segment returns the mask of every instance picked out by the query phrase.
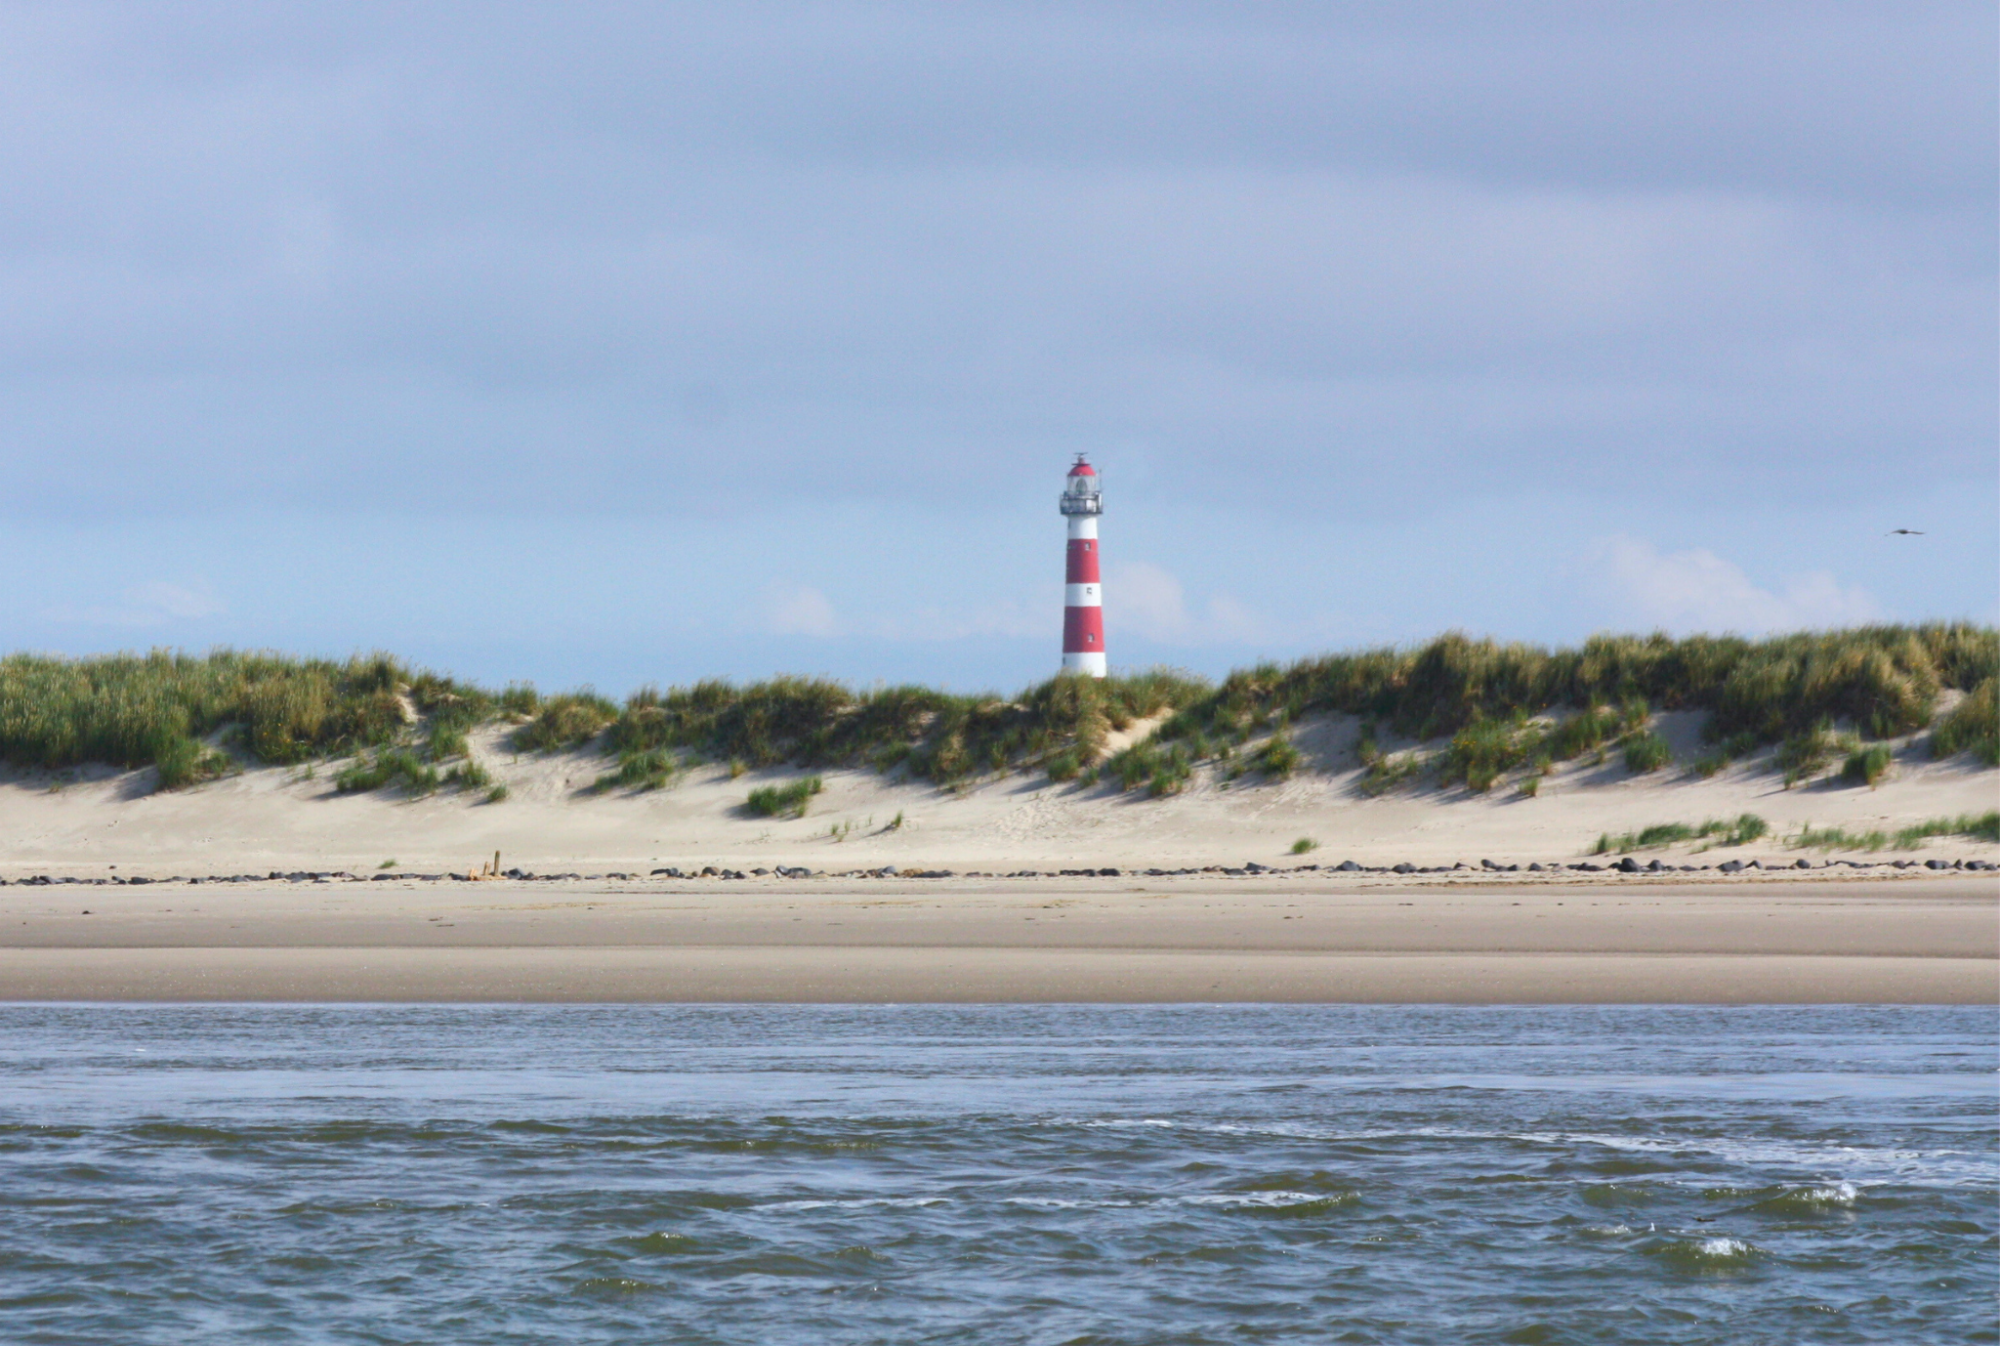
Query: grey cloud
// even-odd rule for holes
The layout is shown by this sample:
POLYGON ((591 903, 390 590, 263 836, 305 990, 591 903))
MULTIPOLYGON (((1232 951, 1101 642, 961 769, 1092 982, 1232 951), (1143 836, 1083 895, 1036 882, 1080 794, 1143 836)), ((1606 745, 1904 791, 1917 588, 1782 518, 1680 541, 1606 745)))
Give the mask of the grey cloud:
POLYGON ((1279 509, 1361 492, 1385 504, 1537 481, 1702 493, 1725 471, 1737 488, 1849 499, 1888 469, 1932 480, 1992 474, 1994 14, 1979 4, 909 5, 24 6, 0 15, 0 389, 0 499, 71 512, 373 505, 388 479, 450 510, 519 505, 571 511, 725 507, 705 466, 726 460, 768 492, 831 500, 876 493, 946 459, 1005 490, 1030 489, 1069 447, 1104 446, 1147 464, 1147 489, 1248 502, 1262 485, 1216 466, 1251 459, 1297 483, 1279 509))

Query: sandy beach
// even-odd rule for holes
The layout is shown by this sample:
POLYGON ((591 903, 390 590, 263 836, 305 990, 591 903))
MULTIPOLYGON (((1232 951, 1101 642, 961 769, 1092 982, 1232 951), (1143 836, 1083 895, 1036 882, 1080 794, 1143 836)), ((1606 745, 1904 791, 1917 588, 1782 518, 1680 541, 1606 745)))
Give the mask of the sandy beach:
MULTIPOLYGON (((1922 866, 1991 862, 2000 848, 1967 836, 1933 836, 1912 849, 1827 853, 1795 842, 1805 825, 1884 831, 1993 808, 1997 774, 1908 749, 1876 790, 1826 781, 1787 789, 1763 757, 1707 778, 1570 763, 1543 780, 1537 796, 1428 788, 1367 798, 1349 761, 1354 722, 1335 715, 1300 728, 1312 768, 1287 781, 1230 780, 1204 768, 1184 794, 1163 800, 1017 773, 950 791, 859 771, 832 771, 803 818, 752 818, 742 806, 749 789, 799 774, 698 767, 661 791, 592 792, 608 761, 599 753, 511 754, 499 729, 483 730, 474 750, 511 792, 502 804, 455 795, 335 794, 323 773, 262 767, 187 791, 154 791, 147 772, 16 773, 0 786, 0 999, 704 1001, 932 1001, 1993 1002, 2000 998, 2000 874, 1922 866), (1746 814, 1766 819, 1769 834, 1742 846, 1701 839, 1635 853, 1666 873, 1582 873, 1600 834, 1746 814), (544 876, 536 882, 454 882, 498 853, 503 867, 544 876), (1466 869, 1413 875, 1328 872, 1343 862, 1466 869), (1254 865, 1286 872, 1147 877, 1147 869, 1254 865), (1006 873, 1115 868, 1117 877, 1008 879, 1006 873), (950 872, 951 878, 855 877, 887 867, 950 872), (688 881, 656 872, 707 867, 745 877, 688 881), (270 873, 340 873, 322 881, 263 882, 270 873), (34 875, 73 876, 77 885, 24 885, 34 875), (1728 876, 1714 866, 1755 860, 1761 868, 1728 876), (259 876, 226 884, 183 881, 212 875, 259 876)), ((1662 715, 1662 730, 1692 752, 1698 720, 1662 715)))
POLYGON ((1228 880, 938 880, 565 883, 333 883, 0 889, 0 999, 99 1000, 1025 1002, 1033 1001, 1995 1003, 2000 997, 2000 883, 1991 874, 1886 878, 1806 876, 1706 883, 1655 875, 1548 883, 1480 876, 1445 882, 1287 874, 1228 880))

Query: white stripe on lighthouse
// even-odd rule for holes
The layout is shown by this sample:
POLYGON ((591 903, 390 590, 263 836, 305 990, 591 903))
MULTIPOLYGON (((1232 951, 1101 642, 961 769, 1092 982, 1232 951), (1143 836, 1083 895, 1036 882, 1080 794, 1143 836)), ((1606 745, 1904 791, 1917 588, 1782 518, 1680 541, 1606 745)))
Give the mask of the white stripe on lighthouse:
POLYGON ((1065 584, 1065 607, 1101 607, 1101 584, 1065 584))

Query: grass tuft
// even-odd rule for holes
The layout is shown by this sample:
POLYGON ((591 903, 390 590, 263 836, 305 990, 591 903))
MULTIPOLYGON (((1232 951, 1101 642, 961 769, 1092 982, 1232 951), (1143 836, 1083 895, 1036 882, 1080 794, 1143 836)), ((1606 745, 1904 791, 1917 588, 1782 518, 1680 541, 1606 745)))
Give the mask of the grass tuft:
POLYGON ((550 752, 578 747, 589 741, 619 718, 617 706, 587 689, 561 694, 544 699, 533 719, 514 732, 514 745, 521 751, 550 752))
POLYGON ((1672 752, 1664 738, 1649 730, 1630 734, 1624 741, 1623 758, 1627 770, 1634 774, 1646 774, 1660 769, 1672 761, 1672 752))
POLYGON ((1255 755, 1253 759, 1255 766, 1269 777, 1276 780, 1289 779, 1304 762, 1303 754, 1291 741, 1287 735, 1280 733, 1270 738, 1255 755))
POLYGON ((1317 849, 1319 843, 1314 839, 1307 837, 1300 837, 1293 842, 1290 848, 1290 853, 1294 855, 1302 855, 1307 854, 1317 849))
POLYGON ((229 773, 235 765, 225 754, 208 748, 185 735, 172 735, 154 746, 153 752, 159 788, 163 790, 177 790, 197 785, 229 773))
POLYGON ((1861 748, 1856 748, 1847 755, 1842 771, 1842 779, 1853 784, 1864 784, 1873 789, 1887 774, 1892 762, 1892 754, 1888 745, 1877 744, 1861 748))
POLYGON ((1412 752, 1407 754, 1378 756, 1364 773, 1358 787, 1365 796, 1376 797, 1414 781, 1430 766, 1430 759, 1421 753, 1412 752))
POLYGON ((1678 823, 1655 824, 1639 831, 1615 835, 1601 834, 1590 854, 1626 854, 1636 850, 1657 849, 1692 840, 1708 840, 1715 846, 1740 846, 1768 835, 1769 823, 1761 817, 1746 812, 1733 819, 1709 820, 1697 825, 1678 823))
POLYGON ((2000 679, 1987 677, 1970 691, 1966 697, 1933 731, 1930 739, 1934 757, 1945 758, 1967 750, 1987 766, 2000 766, 2000 679))
POLYGON ((1842 745, 1834 734, 1830 722, 1822 722, 1788 736, 1780 745, 1775 756, 1776 765, 1784 772, 1784 785, 1788 788, 1822 774, 1842 745))
POLYGON ((627 750, 620 755, 618 768, 612 772, 599 776, 590 788, 592 793, 604 793, 614 789, 624 788, 640 792, 662 789, 674 784, 683 771, 683 764, 668 749, 656 748, 647 750, 627 750))
POLYGON ((392 786, 399 787, 412 797, 422 797, 435 792, 441 782, 437 770, 408 749, 384 749, 367 758, 358 758, 335 777, 336 790, 341 793, 358 793, 371 792, 392 786))
POLYGON ((762 787, 752 790, 746 800, 745 807, 753 815, 768 817, 804 817, 811 798, 821 793, 824 787, 821 777, 815 775, 802 778, 783 785, 762 787))

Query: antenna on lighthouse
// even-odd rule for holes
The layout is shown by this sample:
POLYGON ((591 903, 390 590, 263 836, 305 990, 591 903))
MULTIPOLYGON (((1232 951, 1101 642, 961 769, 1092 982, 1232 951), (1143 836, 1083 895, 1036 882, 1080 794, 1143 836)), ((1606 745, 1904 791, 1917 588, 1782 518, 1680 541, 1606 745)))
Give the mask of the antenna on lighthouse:
POLYGON ((1105 677, 1108 671, 1102 617, 1102 599, 1098 545, 1098 518, 1102 512, 1101 479, 1081 452, 1069 472, 1058 506, 1066 520, 1068 533, 1062 670, 1098 678, 1105 677))

